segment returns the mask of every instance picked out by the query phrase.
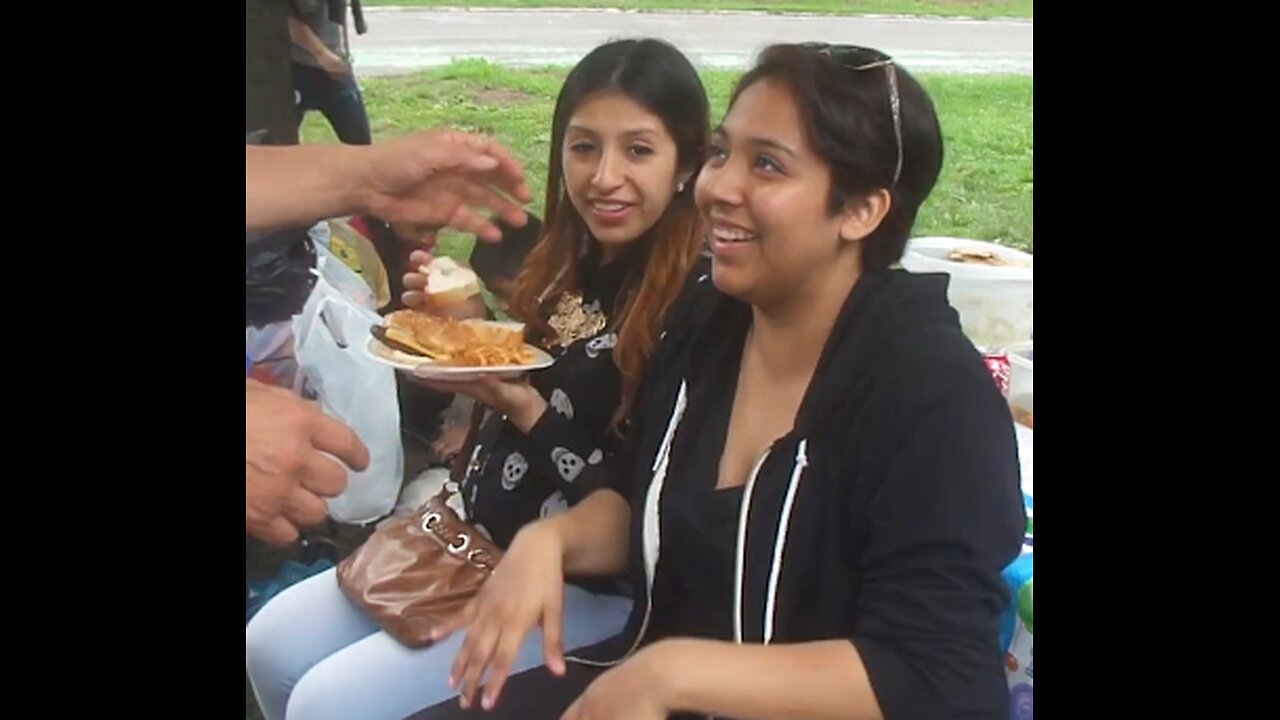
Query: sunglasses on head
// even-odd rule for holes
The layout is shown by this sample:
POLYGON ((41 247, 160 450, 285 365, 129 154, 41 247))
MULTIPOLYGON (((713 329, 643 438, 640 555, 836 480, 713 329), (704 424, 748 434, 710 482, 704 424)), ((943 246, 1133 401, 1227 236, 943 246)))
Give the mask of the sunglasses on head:
POLYGON ((896 164, 891 187, 896 186, 901 174, 903 162, 903 145, 901 125, 901 112, 895 62, 892 57, 878 50, 850 45, 841 45, 811 42, 801 44, 801 47, 820 53, 845 68, 854 71, 872 70, 881 67, 885 68, 889 89, 889 98, 895 138, 896 164))

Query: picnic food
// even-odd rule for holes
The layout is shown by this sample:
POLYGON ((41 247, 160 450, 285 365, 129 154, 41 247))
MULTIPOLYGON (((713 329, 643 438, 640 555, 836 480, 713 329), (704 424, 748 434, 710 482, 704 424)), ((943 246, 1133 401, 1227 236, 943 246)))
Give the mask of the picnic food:
POLYGON ((421 266, 420 271, 428 277, 425 293, 430 305, 440 307, 460 303, 480 292, 479 279, 475 272, 468 268, 461 266, 450 257, 437 257, 430 264, 421 266))
POLYGON ((955 248, 948 253, 947 259, 953 262, 984 265, 996 267, 1024 267, 1028 265, 1024 262, 1010 260, 991 250, 978 248, 955 248))
POLYGON ((388 346, 409 354, 425 357, 446 365, 473 367, 531 364, 536 358, 524 342, 523 328, 520 324, 459 321, 404 308, 385 316, 384 324, 373 329, 374 336, 388 346))

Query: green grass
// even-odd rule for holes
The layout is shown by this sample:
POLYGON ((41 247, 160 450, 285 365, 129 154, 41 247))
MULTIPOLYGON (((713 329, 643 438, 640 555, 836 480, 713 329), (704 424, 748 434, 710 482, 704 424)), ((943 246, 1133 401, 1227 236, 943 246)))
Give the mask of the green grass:
POLYGON ((959 16, 983 18, 1006 17, 1033 18, 1033 0, 370 0, 367 5, 431 7, 508 8, 570 7, 575 8, 614 8, 632 10, 690 10, 711 11, 748 10, 780 13, 797 12, 847 15, 874 14, 934 16, 959 16))
MULTIPOLYGON (((934 99, 942 123, 946 153, 945 167, 935 191, 922 209, 915 230, 915 235, 953 235, 999 242, 1031 251, 1032 245, 1033 144, 1032 139, 1032 78, 1020 76, 936 76, 921 77, 934 99)), ((509 146, 523 164, 535 200, 531 209, 541 214, 548 159, 549 128, 555 97, 566 68, 512 69, 477 60, 468 60, 409 76, 363 80, 362 84, 375 138, 388 138, 422 128, 445 126, 492 133, 509 146)), ((702 74, 711 100, 714 120, 721 118, 737 71, 707 71, 702 74)), ((304 142, 333 142, 333 134, 321 116, 311 112, 303 128, 304 142)), ((470 251, 471 237, 452 235, 441 239, 441 249, 447 254, 463 257, 470 251)))

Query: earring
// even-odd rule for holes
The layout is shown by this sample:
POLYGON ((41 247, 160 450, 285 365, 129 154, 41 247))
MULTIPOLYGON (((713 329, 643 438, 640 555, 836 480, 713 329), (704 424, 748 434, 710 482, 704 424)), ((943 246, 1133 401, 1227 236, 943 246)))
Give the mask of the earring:
POLYGON ((685 187, 685 183, 686 182, 682 181, 678 183, 677 187, 676 194, 678 194, 682 193, 685 187))

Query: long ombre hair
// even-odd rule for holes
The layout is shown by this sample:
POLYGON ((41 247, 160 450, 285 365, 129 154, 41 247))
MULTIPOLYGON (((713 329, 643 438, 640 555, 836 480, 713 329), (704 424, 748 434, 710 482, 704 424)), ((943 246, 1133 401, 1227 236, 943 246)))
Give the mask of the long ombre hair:
POLYGON ((703 236, 700 217, 693 200, 693 187, 707 151, 709 138, 709 111, 704 87, 691 63, 672 45, 653 39, 615 41, 598 47, 582 59, 568 75, 555 104, 546 195, 544 233, 523 264, 509 310, 547 340, 556 337, 543 315, 565 293, 581 290, 583 243, 590 230, 571 202, 564 180, 562 157, 566 129, 571 116, 585 98, 604 89, 616 89, 658 116, 676 143, 678 173, 690 173, 658 221, 637 242, 642 244, 640 266, 624 284, 615 320, 618 338, 612 357, 622 376, 622 397, 611 426, 616 430, 633 406, 646 365, 656 343, 666 311, 676 297, 699 252, 703 236))

